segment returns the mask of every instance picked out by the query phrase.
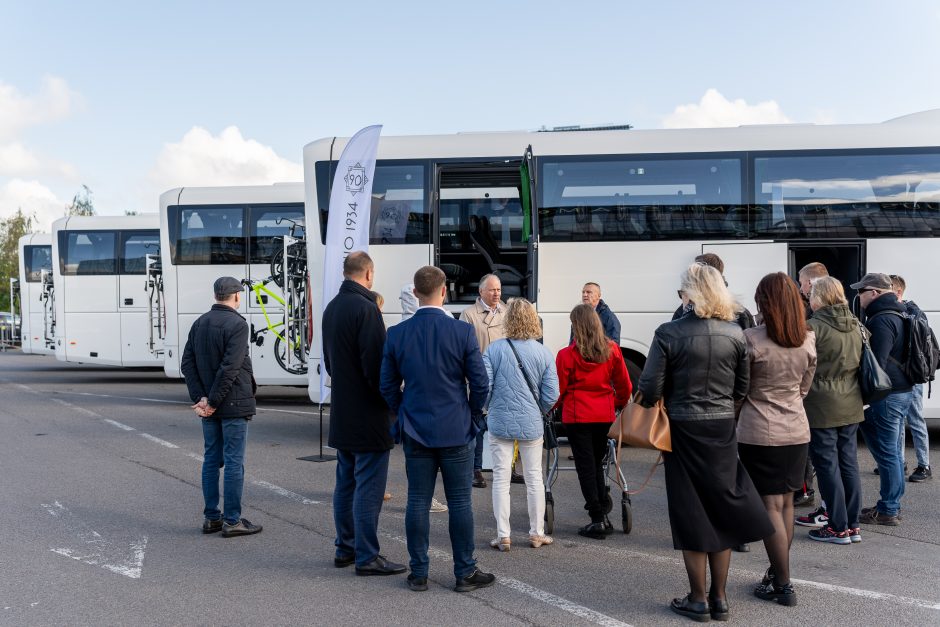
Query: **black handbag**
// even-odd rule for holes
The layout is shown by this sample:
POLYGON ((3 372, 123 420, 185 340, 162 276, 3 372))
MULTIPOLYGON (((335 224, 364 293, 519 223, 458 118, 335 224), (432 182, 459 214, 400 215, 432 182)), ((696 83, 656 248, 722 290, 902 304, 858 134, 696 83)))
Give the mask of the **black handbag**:
POLYGON ((863 343, 858 374, 863 403, 867 405, 880 401, 889 395, 892 390, 892 383, 890 377, 881 367, 873 353, 866 335, 859 321, 858 325, 863 343))
MULTIPOLYGON (((558 444, 553 425, 552 410, 546 412, 541 412, 543 424, 543 448, 549 450, 557 448, 558 444)), ((524 368, 517 352, 511 340, 506 339, 515 357, 518 366, 534 400, 537 408, 540 408, 538 395, 524 368)))

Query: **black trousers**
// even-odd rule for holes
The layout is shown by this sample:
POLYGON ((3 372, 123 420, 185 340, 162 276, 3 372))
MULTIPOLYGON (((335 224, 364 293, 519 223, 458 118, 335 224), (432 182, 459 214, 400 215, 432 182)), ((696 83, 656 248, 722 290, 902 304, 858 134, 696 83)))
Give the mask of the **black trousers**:
POLYGON ((574 458, 576 470, 585 504, 584 508, 588 511, 592 522, 603 522, 607 505, 607 497, 602 462, 607 450, 607 434, 612 423, 571 423, 564 425, 574 458))

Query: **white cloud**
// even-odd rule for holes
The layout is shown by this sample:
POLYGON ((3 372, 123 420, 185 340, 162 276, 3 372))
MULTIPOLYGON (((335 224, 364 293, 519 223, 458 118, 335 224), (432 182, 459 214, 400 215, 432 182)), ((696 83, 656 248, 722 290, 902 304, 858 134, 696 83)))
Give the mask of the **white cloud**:
POLYGON ((58 198, 54 192, 37 181, 15 178, 0 187, 0 218, 7 218, 14 214, 17 209, 22 209, 25 214, 35 216, 33 231, 51 233, 51 225, 54 220, 64 216, 66 211, 67 202, 58 198))
POLYGON ((19 142, 12 142, 7 144, 0 144, 0 176, 21 177, 43 175, 51 175, 70 180, 76 180, 76 172, 74 167, 67 163, 39 156, 19 142))
POLYGON ((751 105, 742 99, 728 100, 717 89, 709 88, 698 103, 677 106, 673 112, 663 118, 663 128, 693 128, 737 126, 748 124, 778 124, 791 122, 775 101, 771 100, 751 105))
POLYGON ((70 88, 64 79, 53 76, 47 76, 42 79, 42 85, 38 94, 24 95, 14 86, 0 81, 0 141, 6 141, 14 138, 25 128, 58 120, 67 117, 79 103, 80 96, 70 88))
POLYGON ((303 180, 303 169, 301 165, 279 156, 272 148, 252 139, 245 139, 236 126, 228 126, 218 136, 214 136, 204 128, 196 126, 189 130, 178 143, 167 143, 157 158, 156 164, 150 173, 150 181, 162 191, 175 187, 188 186, 242 185, 269 184, 276 182, 299 181, 303 180))

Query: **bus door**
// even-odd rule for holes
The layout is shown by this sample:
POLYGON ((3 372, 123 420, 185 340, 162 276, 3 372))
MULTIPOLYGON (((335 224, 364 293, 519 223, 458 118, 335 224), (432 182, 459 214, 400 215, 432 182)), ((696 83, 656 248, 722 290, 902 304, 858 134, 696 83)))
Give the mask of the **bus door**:
POLYGON ((524 241, 525 219, 523 201, 525 194, 531 199, 531 189, 527 186, 524 194, 520 173, 522 162, 518 158, 495 162, 459 163, 438 164, 435 174, 436 195, 438 206, 435 233, 435 263, 447 274, 449 302, 457 304, 470 304, 478 297, 480 277, 492 273, 501 279, 503 299, 519 296, 530 297, 529 278, 529 250, 532 240, 524 241))
POLYGON ((823 241, 817 240, 809 242, 793 242, 789 244, 789 256, 788 273, 795 281, 799 281, 798 274, 800 269, 813 262, 823 263, 831 276, 838 278, 843 285, 844 291, 854 314, 860 316, 860 307, 857 299, 853 300, 856 292, 848 286, 858 281, 865 274, 866 258, 865 240, 849 240, 823 241))
POLYGON ((149 295, 146 283, 146 256, 150 254, 159 255, 159 229, 119 231, 118 284, 118 308, 121 320, 121 356, 124 366, 146 365, 162 362, 150 350, 149 342, 150 338, 148 309, 149 305, 149 295))
POLYGON ((535 174, 534 163, 531 144, 524 153, 520 169, 520 198, 522 207, 523 221, 522 241, 527 245, 527 278, 526 289, 528 300, 536 304, 538 298, 537 279, 536 275, 538 247, 538 233, 537 212, 535 202, 535 174))
POLYGON ((702 244, 702 253, 715 253, 724 261, 725 270, 724 275, 730 290, 737 300, 746 307, 752 314, 756 314, 756 304, 754 298, 756 286, 766 274, 774 272, 788 272, 788 244, 784 242, 741 242, 743 243, 711 244, 702 244))

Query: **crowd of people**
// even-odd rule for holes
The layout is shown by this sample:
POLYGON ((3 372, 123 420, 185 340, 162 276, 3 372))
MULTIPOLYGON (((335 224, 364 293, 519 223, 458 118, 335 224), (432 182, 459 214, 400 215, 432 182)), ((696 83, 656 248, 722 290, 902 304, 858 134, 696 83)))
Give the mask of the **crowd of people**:
MULTIPOLYGON (((495 576, 480 569, 475 556, 472 492, 488 486, 482 473, 484 442, 488 439, 492 462, 492 501, 497 535, 488 544, 499 551, 511 551, 510 483, 526 483, 529 547, 538 548, 554 543, 544 529, 545 497, 542 456, 546 415, 556 409, 571 449, 588 519, 578 534, 601 541, 611 533, 603 466, 610 424, 636 391, 646 407, 662 400, 669 419, 673 451, 664 454, 666 494, 674 548, 682 552, 691 591, 670 603, 672 611, 698 621, 729 619, 726 585, 732 549, 746 550, 748 543, 763 541, 770 567, 753 591, 757 597, 790 606, 797 603, 788 561, 795 525, 808 526, 810 539, 844 546, 862 541, 860 524, 898 525, 904 486, 904 424, 911 425, 918 463, 908 480, 915 483, 931 478, 923 410, 923 384, 914 381, 905 365, 908 321, 925 315, 903 296, 906 285, 900 276, 870 273, 852 286, 867 317, 864 325, 852 314, 841 283, 816 262, 801 269, 798 283, 782 272, 768 274, 756 285, 754 315, 737 302, 727 287, 720 258, 713 254, 698 256, 682 275, 677 291, 681 304, 670 321, 657 328, 639 381, 631 382, 619 344, 620 322, 602 299, 599 284, 585 283, 581 303, 570 312, 571 339, 556 355, 541 343, 541 323, 533 304, 520 297, 502 301, 499 278, 488 274, 479 281, 479 298, 456 319, 445 308, 446 275, 433 265, 420 268, 402 292, 403 321, 386 329, 380 310, 382 298, 372 290, 376 268, 366 252, 353 252, 344 259, 344 282, 323 313, 323 363, 332 380, 329 445, 337 450, 334 563, 361 576, 407 574, 407 586, 414 591, 428 590, 430 512, 447 510, 457 592, 466 592, 494 584, 495 576), (409 565, 396 564, 379 553, 378 524, 386 487, 390 452, 397 442, 403 448, 408 489, 405 520, 409 565), (866 344, 891 380, 891 391, 883 398, 864 405, 858 375, 866 344), (878 501, 863 509, 856 443, 860 427, 881 478, 878 501), (793 505, 810 499, 815 475, 821 500, 813 513, 796 517, 793 505), (442 481, 447 506, 433 507, 438 473, 442 481)), ((250 359, 237 346, 244 331, 229 312, 237 305, 234 278, 216 281, 217 305, 193 326, 181 363, 197 414, 205 418, 204 531, 243 536, 262 530, 239 516, 245 426, 229 428, 229 417, 244 421, 255 409, 243 398, 252 381, 250 359), (225 512, 219 510, 219 466, 225 466, 225 512)))

